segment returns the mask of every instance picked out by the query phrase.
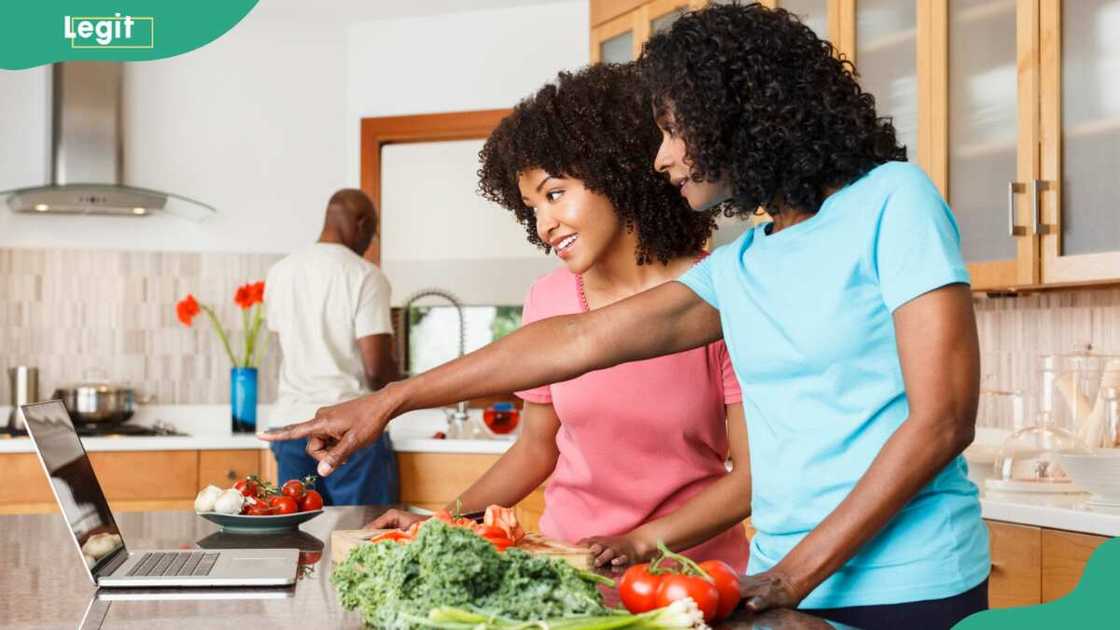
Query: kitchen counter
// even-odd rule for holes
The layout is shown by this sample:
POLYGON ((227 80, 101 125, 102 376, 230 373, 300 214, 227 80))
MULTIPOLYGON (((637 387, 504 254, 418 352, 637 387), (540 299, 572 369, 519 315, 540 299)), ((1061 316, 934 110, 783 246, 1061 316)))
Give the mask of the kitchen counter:
MULTIPOLYGON (((327 508, 324 514, 304 524, 301 531, 268 541, 256 536, 238 536, 216 533, 216 526, 188 512, 144 512, 117 514, 118 523, 127 545, 136 550, 167 548, 225 548, 254 545, 301 548, 301 578, 293 588, 240 590, 222 589, 151 589, 109 592, 94 589, 68 536, 63 520, 56 514, 0 516, 0 557, 6 558, 6 570, 0 572, 0 626, 7 628, 144 628, 267 627, 272 630, 309 628, 362 628, 358 614, 343 610, 329 581, 330 533, 335 529, 356 529, 379 514, 385 508, 371 507, 327 508)), ((764 628, 775 630, 816 629, 833 627, 817 618, 793 611, 776 611, 753 617, 740 610, 730 621, 716 627, 737 630, 764 628)))
POLYGON ((983 518, 1019 524, 1113 537, 1120 536, 1120 508, 1094 506, 1087 504, 1088 494, 1068 494, 1060 495, 999 493, 982 491, 981 504, 983 518))
MULTIPOLYGON (((153 426, 157 423, 171 426, 187 436, 130 436, 82 437, 83 444, 88 452, 118 451, 217 450, 267 449, 269 445, 250 434, 232 434, 230 430, 229 407, 225 405, 152 405, 138 407, 131 424, 153 426)), ((424 452, 498 454, 505 452, 513 442, 513 437, 481 437, 477 439, 431 439, 437 431, 446 431, 447 425, 443 412, 439 409, 410 412, 393 421, 389 431, 395 450, 399 452, 424 452)), ((23 437, 16 438, 4 437, 0 439, 0 453, 32 453, 34 449, 29 438, 23 437)), ((269 407, 261 405, 258 412, 260 420, 268 417, 269 407)), ((10 407, 0 407, 0 418, 7 418, 10 407)), ((481 410, 471 410, 472 420, 477 421, 481 410)))

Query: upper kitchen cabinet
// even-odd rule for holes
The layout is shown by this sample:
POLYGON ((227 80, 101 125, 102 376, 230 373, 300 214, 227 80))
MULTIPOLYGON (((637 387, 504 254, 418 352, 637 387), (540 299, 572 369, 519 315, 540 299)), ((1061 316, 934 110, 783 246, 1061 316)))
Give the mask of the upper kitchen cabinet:
MULTIPOLYGON (((769 0, 763 4, 789 9, 855 64, 863 89, 874 96, 879 114, 891 119, 910 159, 923 167, 945 196, 956 216, 974 291, 999 291, 1075 284, 1120 282, 1120 80, 1120 0, 769 0)), ((636 58, 651 34, 673 22, 681 8, 699 8, 717 0, 592 0, 592 61, 623 61, 636 58)))
POLYGON ((1097 282, 1120 279, 1120 94, 1120 0, 1041 0, 1039 7, 1040 113, 1041 281, 1045 283, 1097 282))
POLYGON ((1120 223, 1115 216, 1120 194, 1116 181, 1120 147, 1120 88, 1113 79, 1120 73, 1120 50, 1113 35, 1120 26, 1120 0, 951 0, 947 3, 919 1, 919 39, 924 39, 919 74, 930 101, 918 133, 931 141, 923 165, 946 195, 961 227, 962 249, 976 290, 998 290, 1063 284, 1120 280, 1120 223))
POLYGON ((590 58, 592 63, 622 63, 636 59, 640 54, 643 46, 653 33, 668 28, 683 11, 702 7, 709 3, 705 0, 592 0, 590 4, 591 23, 590 58))

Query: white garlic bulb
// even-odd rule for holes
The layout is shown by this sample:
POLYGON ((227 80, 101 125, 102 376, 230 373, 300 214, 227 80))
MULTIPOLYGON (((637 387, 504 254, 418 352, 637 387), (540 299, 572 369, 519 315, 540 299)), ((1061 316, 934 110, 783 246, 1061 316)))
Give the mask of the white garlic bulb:
POLYGON ((239 514, 242 508, 245 498, 237 489, 227 489, 221 493, 215 502, 213 508, 215 512, 226 514, 239 514))
POLYGON ((215 503, 222 493, 222 489, 214 485, 209 485, 199 492, 194 503, 194 508, 196 512, 209 512, 214 510, 215 503))

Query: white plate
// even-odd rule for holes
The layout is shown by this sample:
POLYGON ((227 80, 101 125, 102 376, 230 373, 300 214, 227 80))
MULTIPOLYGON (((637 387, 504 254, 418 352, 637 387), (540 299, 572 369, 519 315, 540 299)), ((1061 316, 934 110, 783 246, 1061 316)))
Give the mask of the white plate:
POLYGON ((1069 482, 1038 482, 996 479, 986 479, 985 485, 988 490, 1003 492, 1046 494, 1072 494, 1085 492, 1083 490, 1069 482))

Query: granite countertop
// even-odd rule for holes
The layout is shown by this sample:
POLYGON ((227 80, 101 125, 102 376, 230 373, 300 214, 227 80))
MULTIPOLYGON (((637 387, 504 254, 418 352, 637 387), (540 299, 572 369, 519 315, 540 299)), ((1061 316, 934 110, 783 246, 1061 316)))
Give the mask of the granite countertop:
MULTIPOLYGON (((272 536, 223 534, 213 524, 189 512, 134 512, 115 515, 126 545, 130 550, 192 548, 286 547, 300 549, 300 577, 294 587, 243 589, 157 589, 95 590, 69 537, 64 520, 56 514, 0 516, 0 557, 15 559, 12 569, 0 572, 0 588, 5 604, 0 610, 0 625, 42 628, 168 628, 267 627, 271 630, 315 628, 363 628, 358 614, 344 610, 330 581, 330 533, 336 529, 358 529, 386 509, 378 506, 332 508, 301 526, 300 531, 272 536)), ((741 610, 714 630, 743 630, 760 627, 772 630, 814 630, 834 627, 816 617, 794 611, 773 611, 754 617, 741 610)))
MULTIPOLYGON (((106 437, 82 438, 87 451, 191 450, 266 449, 268 445, 250 434, 231 435, 229 425, 229 407, 224 405, 156 405, 139 408, 132 422, 151 426, 158 421, 171 425, 189 436, 129 437, 106 437)), ((997 493, 984 490, 982 478, 975 478, 981 489, 982 516, 987 519, 1106 536, 1120 536, 1120 509, 1087 505, 1088 494, 1057 495, 997 493)), ((411 412, 396 419, 390 424, 390 435, 396 452, 426 453, 502 454, 513 444, 513 437, 492 438, 484 434, 480 439, 431 439, 434 432, 447 430, 443 410, 434 409, 411 412)), ((30 453, 34 450, 28 438, 0 439, 0 453, 30 453)), ((980 431, 978 437, 997 444, 1000 436, 980 431)), ((481 410, 471 410, 472 421, 481 426, 477 419, 481 410)), ((268 418, 268 406, 261 406, 260 418, 268 418)), ((984 462, 970 461, 971 468, 983 468, 984 462)), ((0 407, 0 418, 7 417, 7 407, 0 407)))

